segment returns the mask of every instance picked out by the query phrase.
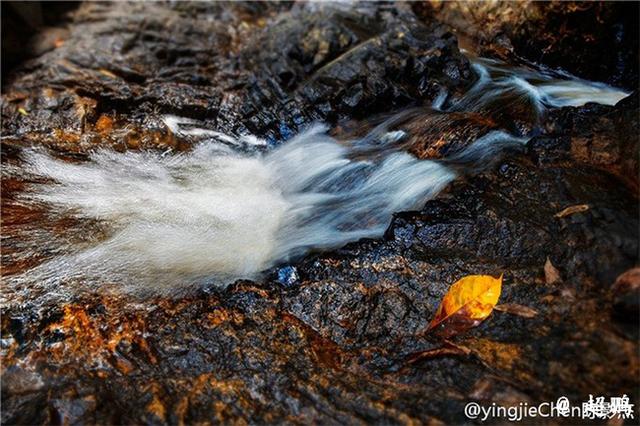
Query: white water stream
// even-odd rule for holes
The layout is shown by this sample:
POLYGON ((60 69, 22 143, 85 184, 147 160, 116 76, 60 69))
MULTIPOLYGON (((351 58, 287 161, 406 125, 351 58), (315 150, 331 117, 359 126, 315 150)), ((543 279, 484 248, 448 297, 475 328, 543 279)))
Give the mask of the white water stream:
MULTIPOLYGON (((234 148, 263 144, 260 139, 250 136, 236 138, 206 129, 192 129, 187 131, 208 139, 187 153, 163 154, 152 152, 117 152, 105 149, 93 153, 87 162, 69 162, 54 158, 43 150, 28 149, 21 152, 20 166, 4 168, 5 176, 47 179, 41 183, 31 185, 21 196, 20 203, 44 205, 51 217, 69 216, 97 221, 107 234, 90 246, 57 255, 32 269, 3 279, 13 288, 37 285, 55 292, 70 281, 91 285, 116 282, 134 290, 164 291, 205 281, 225 285, 239 278, 251 278, 275 264, 304 254, 311 250, 337 247, 364 237, 380 237, 386 229, 393 213, 418 208, 456 178, 456 172, 444 163, 417 159, 393 145, 399 132, 378 133, 357 141, 338 141, 327 135, 325 126, 316 125, 269 152, 234 148), (382 154, 368 155, 362 144, 386 144, 382 154)), ((461 99, 449 105, 439 100, 443 110, 474 111, 504 94, 530 103, 536 114, 542 114, 546 108, 597 102, 612 105, 624 97, 625 93, 602 84, 576 79, 559 79, 531 70, 510 68, 494 61, 475 58, 474 67, 479 77, 476 85, 461 99)), ((522 144, 527 140, 499 132, 492 132, 470 145, 465 154, 486 162, 507 144, 522 144)), ((176 134, 187 120, 168 116, 165 122, 176 134)))

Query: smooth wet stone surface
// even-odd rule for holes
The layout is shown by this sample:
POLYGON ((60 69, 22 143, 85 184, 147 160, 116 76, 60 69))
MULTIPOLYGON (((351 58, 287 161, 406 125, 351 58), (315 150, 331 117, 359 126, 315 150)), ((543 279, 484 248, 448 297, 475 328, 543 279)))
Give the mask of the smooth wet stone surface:
MULTIPOLYGON (((381 239, 360 241, 326 253, 316 253, 273 269, 257 282, 239 281, 224 289, 208 286, 189 295, 143 298, 91 288, 65 303, 39 303, 44 298, 27 293, 19 300, 2 300, 2 422, 8 424, 80 423, 154 424, 205 423, 299 423, 356 424, 465 423, 464 405, 472 400, 484 403, 543 402, 566 396, 578 404, 592 395, 629 396, 638 408, 638 324, 628 324, 626 294, 613 285, 621 274, 638 264, 638 193, 628 175, 638 167, 627 154, 637 148, 637 95, 613 107, 589 106, 551 111, 538 135, 520 152, 508 153, 483 173, 463 176, 418 211, 397 213, 381 239), (539 312, 532 319, 497 311, 478 327, 444 342, 423 332, 450 284, 467 274, 505 273, 501 303, 521 304, 539 312), (559 271, 562 280, 546 284, 543 267, 548 258, 559 271), (560 218, 554 216, 565 208, 586 203, 588 210, 560 218)), ((63 152, 85 152, 99 145, 117 149, 162 148, 187 149, 198 137, 178 137, 167 130, 160 117, 169 113, 194 119, 203 126, 232 134, 253 133, 277 145, 314 120, 361 122, 371 114, 387 114, 409 105, 431 106, 440 92, 463 93, 475 79, 452 34, 443 25, 416 17, 408 5, 363 4, 354 10, 288 4, 91 3, 79 7, 65 44, 35 59, 7 80, 2 97, 3 155, 10 158, 13 146, 44 144, 63 152)), ((464 113, 456 126, 432 114, 416 115, 401 128, 408 135, 414 155, 436 159, 457 151, 497 123, 464 113)), ((5 203, 21 186, 3 178, 3 232, 42 222, 41 213, 10 210, 5 203)), ((3 274, 30 266, 12 263, 10 250, 19 249, 20 238, 3 240, 3 274)), ((54 235, 66 225, 50 223, 46 231, 54 235)))

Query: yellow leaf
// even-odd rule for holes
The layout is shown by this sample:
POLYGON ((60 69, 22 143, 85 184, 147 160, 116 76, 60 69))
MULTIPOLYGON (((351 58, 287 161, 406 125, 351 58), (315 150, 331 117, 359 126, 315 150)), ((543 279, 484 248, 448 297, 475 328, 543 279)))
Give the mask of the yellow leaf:
POLYGON ((28 115, 28 113, 24 108, 20 107, 19 109, 18 107, 18 112, 23 115, 26 116, 28 115))
POLYGON ((473 327, 489 316, 497 303, 501 293, 502 275, 498 278, 488 275, 473 275, 462 278, 452 285, 447 293, 444 297, 437 311, 428 328, 429 330, 441 324, 445 321, 455 316, 456 317, 455 326, 456 330, 450 330, 457 332, 465 328, 473 327))

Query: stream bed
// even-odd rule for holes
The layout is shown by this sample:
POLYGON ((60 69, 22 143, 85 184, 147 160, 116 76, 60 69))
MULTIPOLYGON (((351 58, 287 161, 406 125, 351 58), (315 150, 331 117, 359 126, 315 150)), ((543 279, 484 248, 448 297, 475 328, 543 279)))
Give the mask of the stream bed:
POLYGON ((85 3, 72 13, 67 39, 13 72, 2 94, 2 422, 8 424, 81 423, 151 424, 210 423, 467 423, 463 408, 468 401, 541 403, 565 396, 578 403, 593 395, 638 397, 638 332, 633 269, 638 264, 638 91, 621 78, 600 82, 516 54, 500 54, 504 41, 460 49, 445 10, 424 9, 419 4, 133 3, 85 3), (472 274, 505 274, 500 304, 527 306, 536 313, 529 318, 498 310, 478 327, 447 341, 423 332, 451 283, 472 274), (546 264, 551 263, 560 277, 550 281, 546 264))

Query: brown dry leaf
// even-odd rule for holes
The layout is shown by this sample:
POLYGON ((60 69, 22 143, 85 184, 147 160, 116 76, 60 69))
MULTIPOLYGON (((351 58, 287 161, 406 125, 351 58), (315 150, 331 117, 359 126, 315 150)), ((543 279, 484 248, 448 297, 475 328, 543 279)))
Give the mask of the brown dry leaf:
POLYGON ((531 318, 535 317, 538 313, 535 309, 522 305, 518 304, 508 303, 496 305, 494 309, 498 311, 520 316, 526 318, 531 318))
POLYGON ((115 74, 105 69, 99 69, 98 71, 103 75, 109 78, 115 79, 118 78, 115 74))
POLYGON ((547 284, 553 284, 562 280, 559 272, 557 268, 553 265, 548 256, 544 266, 545 280, 547 284))
POLYGON ((427 332, 439 326, 438 334, 444 337, 448 337, 475 326, 479 324, 490 315, 500 296, 502 281, 502 275, 498 278, 488 275, 473 275, 462 278, 452 285, 442 301, 434 317, 430 323, 427 332))
POLYGON ((589 210, 590 206, 586 204, 581 204, 577 205, 574 205, 566 208, 559 212, 554 215, 554 217, 558 218, 562 218, 571 215, 589 210))

